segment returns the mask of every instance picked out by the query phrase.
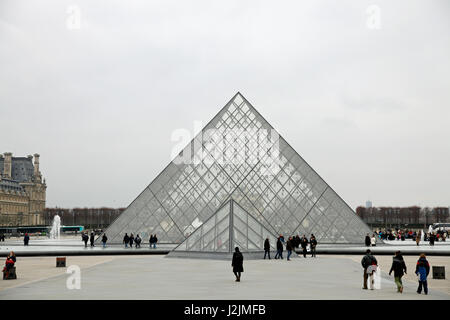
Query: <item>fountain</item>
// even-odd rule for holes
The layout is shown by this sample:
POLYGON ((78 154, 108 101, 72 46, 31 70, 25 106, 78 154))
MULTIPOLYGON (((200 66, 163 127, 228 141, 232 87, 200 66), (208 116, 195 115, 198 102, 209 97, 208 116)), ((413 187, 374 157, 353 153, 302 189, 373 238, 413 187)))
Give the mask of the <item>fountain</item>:
POLYGON ((52 227, 50 231, 50 239, 55 239, 59 240, 60 238, 60 234, 61 220, 59 216, 57 215, 55 215, 53 219, 53 222, 52 227))

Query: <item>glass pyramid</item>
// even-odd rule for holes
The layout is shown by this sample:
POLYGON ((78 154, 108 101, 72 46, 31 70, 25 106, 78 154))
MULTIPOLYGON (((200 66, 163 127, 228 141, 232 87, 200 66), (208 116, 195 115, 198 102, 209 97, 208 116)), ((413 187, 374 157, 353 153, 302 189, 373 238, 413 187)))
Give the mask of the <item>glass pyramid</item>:
POLYGON ((212 216, 191 234, 187 239, 174 249, 174 251, 217 252, 233 252, 236 246, 240 248, 241 252, 263 251, 263 245, 266 238, 269 238, 273 251, 276 241, 276 237, 259 222, 254 217, 249 214, 233 200, 229 200, 212 216))
MULTIPOLYGON (((294 235, 315 235, 319 243, 361 243, 370 229, 337 194, 272 127, 246 99, 238 92, 201 131, 150 184, 109 227, 106 231, 111 243, 121 243, 125 233, 139 234, 146 242, 151 234, 156 234, 161 243, 180 243, 205 223, 220 223, 221 220, 208 220, 214 215, 220 217, 218 210, 231 199, 273 234, 294 235)), ((215 249, 229 250, 223 247, 215 249)))

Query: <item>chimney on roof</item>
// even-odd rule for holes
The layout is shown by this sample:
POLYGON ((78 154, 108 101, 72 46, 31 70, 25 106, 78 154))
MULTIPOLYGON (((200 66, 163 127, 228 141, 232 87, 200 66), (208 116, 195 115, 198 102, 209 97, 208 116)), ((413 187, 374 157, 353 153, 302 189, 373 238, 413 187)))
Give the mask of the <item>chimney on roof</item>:
POLYGON ((41 176, 39 168, 39 159, 40 155, 36 153, 34 155, 34 177, 40 180, 40 176, 41 176))
POLYGON ((8 152, 4 153, 4 170, 3 174, 5 178, 10 179, 11 179, 12 165, 12 153, 8 152))

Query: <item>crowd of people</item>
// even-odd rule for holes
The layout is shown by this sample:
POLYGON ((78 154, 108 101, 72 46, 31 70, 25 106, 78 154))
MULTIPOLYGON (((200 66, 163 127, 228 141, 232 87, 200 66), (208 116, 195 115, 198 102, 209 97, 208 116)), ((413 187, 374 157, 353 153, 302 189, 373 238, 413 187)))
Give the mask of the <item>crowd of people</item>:
MULTIPOLYGON (((276 246, 276 254, 274 259, 283 259, 283 255, 284 247, 286 247, 287 255, 287 261, 289 261, 293 251, 301 247, 303 256, 306 258, 308 245, 310 246, 311 257, 316 257, 316 251, 317 241, 313 233, 311 235, 309 240, 304 234, 300 239, 299 235, 294 236, 290 236, 286 242, 283 235, 279 235, 277 239, 276 246)), ((269 238, 266 238, 264 244, 264 259, 266 259, 266 255, 270 260, 270 243, 269 238)))
MULTIPOLYGON (((131 249, 135 243, 135 248, 140 248, 141 246, 142 238, 141 238, 138 233, 135 238, 132 232, 129 236, 126 232, 125 235, 123 239, 123 243, 125 246, 125 248, 128 248, 128 244, 129 245, 131 249)), ((158 241, 156 234, 152 235, 150 235, 149 242, 150 248, 152 248, 156 249, 156 244, 158 241)))
MULTIPOLYGON (((404 241, 409 239, 417 242, 422 240, 422 230, 417 230, 419 231, 408 229, 380 229, 374 231, 374 235, 376 235, 379 239, 384 240, 393 240, 404 241)), ((447 230, 438 230, 435 232, 423 232, 423 241, 430 242, 431 245, 433 245, 435 241, 446 241, 449 235, 447 230)))
MULTIPOLYGON (((370 249, 367 249, 366 254, 362 259, 361 264, 363 268, 363 289, 369 289, 368 283, 370 285, 370 289, 374 290, 374 275, 378 268, 378 262, 372 253, 370 249)), ((401 252, 396 250, 389 273, 390 277, 394 272, 394 281, 397 287, 397 293, 403 293, 404 286, 403 288, 402 278, 407 272, 407 267, 401 252)), ((418 277, 418 287, 416 291, 420 295, 423 290, 426 296, 428 293, 428 285, 427 280, 430 270, 430 265, 424 253, 422 253, 415 265, 415 273, 418 277)))

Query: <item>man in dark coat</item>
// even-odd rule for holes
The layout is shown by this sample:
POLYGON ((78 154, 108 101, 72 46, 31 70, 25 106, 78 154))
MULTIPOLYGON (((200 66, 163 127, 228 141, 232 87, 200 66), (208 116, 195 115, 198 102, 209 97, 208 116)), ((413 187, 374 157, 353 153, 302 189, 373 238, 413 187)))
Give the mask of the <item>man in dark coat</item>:
POLYGON ((434 246, 435 238, 435 237, 434 233, 431 233, 429 238, 429 242, 431 246, 434 246))
POLYGON ((367 234, 365 238, 365 245, 368 247, 370 247, 371 243, 371 239, 368 233, 367 234))
POLYGON ((317 241, 314 235, 312 233, 310 239, 310 244, 311 252, 312 256, 310 257, 316 257, 316 251, 317 241))
POLYGON ((89 239, 88 235, 85 233, 83 233, 82 236, 82 240, 85 244, 85 247, 87 247, 87 243, 89 239))
POLYGON ((106 246, 106 243, 108 238, 107 238, 106 234, 103 234, 102 238, 103 248, 107 247, 106 246))
POLYGON ((131 233, 129 237, 129 240, 130 248, 132 248, 134 240, 134 237, 132 233, 131 233))
POLYGON ((90 246, 93 247, 94 247, 95 236, 93 231, 92 233, 91 231, 90 240, 90 246))
POLYGON ((130 239, 127 233, 126 233, 124 237, 123 242, 125 244, 125 248, 129 247, 128 246, 128 242, 129 244, 130 239))
POLYGON ((295 237, 295 248, 298 248, 300 244, 301 241, 299 236, 298 233, 295 237))
POLYGON ((25 233, 24 240, 24 245, 27 246, 28 246, 28 245, 30 238, 28 234, 29 233, 25 233))
POLYGON ((301 240, 301 246, 303 251, 303 255, 305 259, 306 258, 307 250, 307 246, 309 242, 308 241, 305 235, 304 234, 301 240))
POLYGON ((366 254, 362 259, 361 262, 361 264, 364 270, 363 281, 363 289, 368 289, 367 285, 368 275, 367 271, 368 267, 372 265, 373 264, 377 265, 377 261, 376 259, 371 253, 370 249, 367 249, 366 254))
POLYGON ((264 255, 264 259, 266 259, 266 255, 268 255, 268 259, 270 260, 270 244, 268 236, 265 240, 264 245, 264 249, 265 253, 264 255))
POLYGON ((158 241, 157 235, 155 234, 153 238, 153 248, 156 249, 156 245, 158 241))
POLYGON ((393 270, 394 272, 394 276, 395 282, 397 286, 397 292, 403 293, 403 288, 402 281, 401 279, 404 274, 406 274, 406 269, 407 271, 406 265, 400 251, 397 251, 394 256, 391 268, 389 272, 390 276, 393 270))
POLYGON ((288 253, 287 256, 287 261, 290 261, 290 257, 292 253, 293 248, 294 250, 294 246, 293 242, 292 237, 289 237, 289 238, 286 244, 286 249, 288 253))
POLYGON ((243 269, 243 256, 238 247, 235 248, 235 253, 233 254, 232 261, 233 273, 235 274, 236 278, 235 282, 240 282, 241 274, 244 270, 243 269))
POLYGON ((282 253, 283 251, 283 245, 281 241, 281 240, 280 236, 277 240, 277 252, 275 258, 276 259, 281 258, 279 259, 283 259, 282 253))

